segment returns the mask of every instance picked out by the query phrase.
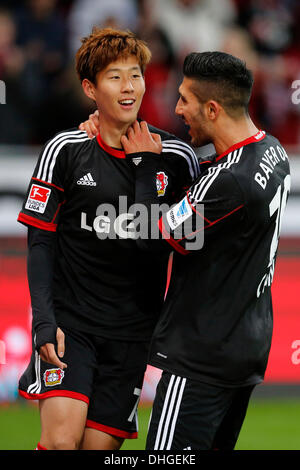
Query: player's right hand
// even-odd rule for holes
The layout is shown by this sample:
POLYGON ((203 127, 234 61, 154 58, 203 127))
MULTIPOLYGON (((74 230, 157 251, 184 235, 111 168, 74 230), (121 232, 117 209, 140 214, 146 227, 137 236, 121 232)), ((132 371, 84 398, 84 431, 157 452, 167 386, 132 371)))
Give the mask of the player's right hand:
POLYGON ((89 115, 89 119, 85 121, 79 125, 79 129, 87 132, 88 137, 92 138, 96 136, 97 136, 100 131, 100 127, 99 112, 97 109, 94 113, 89 115))
POLYGON ((39 352, 41 359, 46 362, 52 364, 61 369, 67 368, 67 364, 61 361, 59 358, 64 356, 65 348, 65 336, 63 332, 60 328, 57 328, 56 338, 57 342, 57 346, 58 356, 55 350, 55 345, 51 343, 46 343, 40 347, 39 352))

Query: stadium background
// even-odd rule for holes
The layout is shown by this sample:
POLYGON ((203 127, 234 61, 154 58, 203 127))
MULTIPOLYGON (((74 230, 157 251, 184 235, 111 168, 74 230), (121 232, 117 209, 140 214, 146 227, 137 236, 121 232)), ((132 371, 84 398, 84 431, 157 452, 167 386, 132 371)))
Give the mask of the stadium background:
MULTIPOLYGON (((26 275, 26 230, 15 221, 41 145, 57 131, 77 126, 94 108, 83 95, 74 70, 74 53, 80 44, 80 37, 89 34, 92 26, 112 25, 133 30, 149 44, 154 58, 146 73, 147 90, 141 110, 141 117, 186 139, 186 128, 174 114, 183 57, 188 51, 222 50, 241 57, 254 72, 255 82, 250 110, 256 125, 278 137, 290 155, 292 174, 292 191, 285 214, 273 289, 274 309, 274 336, 265 383, 256 389, 237 445, 237 449, 300 449, 300 299, 300 107, 297 88, 300 83, 300 2, 296 0, 72 0, 65 1, 50 0, 0 1, 0 132, 0 414, 0 449, 34 449, 39 436, 39 423, 37 403, 27 403, 17 395, 17 384, 19 376, 26 366, 31 349, 30 328, 31 311, 26 275)), ((160 371, 148 367, 141 402, 141 436, 138 441, 126 443, 124 448, 142 449, 151 405, 160 371)), ((204 153, 212 150, 208 147, 200 151, 204 153)))

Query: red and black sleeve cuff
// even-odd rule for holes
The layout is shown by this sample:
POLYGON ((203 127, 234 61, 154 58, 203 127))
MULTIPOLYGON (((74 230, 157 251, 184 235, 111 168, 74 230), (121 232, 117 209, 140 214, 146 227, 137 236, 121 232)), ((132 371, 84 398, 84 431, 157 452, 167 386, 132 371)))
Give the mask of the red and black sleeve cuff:
POLYGON ((56 232, 57 228, 57 224, 50 222, 43 221, 34 217, 28 215, 20 211, 17 221, 27 226, 29 225, 43 230, 47 230, 49 231, 56 232))

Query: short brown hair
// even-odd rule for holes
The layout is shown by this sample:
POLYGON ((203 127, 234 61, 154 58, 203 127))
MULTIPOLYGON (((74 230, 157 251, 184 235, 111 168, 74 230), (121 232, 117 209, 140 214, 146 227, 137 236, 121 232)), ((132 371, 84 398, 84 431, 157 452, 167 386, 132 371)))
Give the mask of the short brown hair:
POLYGON ((128 30, 124 31, 111 28, 93 28, 92 33, 87 37, 82 38, 82 44, 76 54, 76 70, 81 82, 85 79, 89 79, 92 83, 96 84, 96 77, 99 72, 107 67, 111 63, 116 61, 121 58, 126 58, 132 55, 136 56, 142 72, 144 75, 145 69, 151 58, 151 53, 145 42, 137 37, 135 34, 128 30))

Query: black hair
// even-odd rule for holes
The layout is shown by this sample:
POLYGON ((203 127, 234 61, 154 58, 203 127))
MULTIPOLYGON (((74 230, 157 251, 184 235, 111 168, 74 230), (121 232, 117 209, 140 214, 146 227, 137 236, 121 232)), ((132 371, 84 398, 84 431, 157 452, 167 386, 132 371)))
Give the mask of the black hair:
POLYGON ((246 66, 245 62, 236 57, 226 53, 217 51, 205 52, 199 53, 193 52, 186 56, 183 66, 183 73, 185 77, 194 79, 195 81, 204 82, 210 86, 206 86, 204 95, 201 98, 195 89, 195 93, 200 101, 205 101, 212 99, 219 101, 228 113, 234 115, 239 114, 242 109, 247 113, 253 84, 253 77, 252 73, 246 66))

